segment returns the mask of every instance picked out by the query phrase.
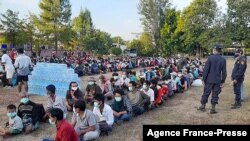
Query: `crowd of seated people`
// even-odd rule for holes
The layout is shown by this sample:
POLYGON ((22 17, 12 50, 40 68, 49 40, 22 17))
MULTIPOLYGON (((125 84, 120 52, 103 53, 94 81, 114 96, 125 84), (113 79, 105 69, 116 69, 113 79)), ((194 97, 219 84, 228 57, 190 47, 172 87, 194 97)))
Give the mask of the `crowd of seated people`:
MULTIPOLYGON (((148 63, 149 67, 144 64, 136 70, 130 69, 125 69, 121 68, 114 72, 113 68, 109 69, 113 74, 110 78, 104 74, 100 75, 98 81, 93 77, 88 77, 87 84, 85 90, 80 90, 78 85, 75 81, 70 83, 65 98, 60 97, 56 95, 56 88, 53 84, 46 86, 48 103, 43 109, 43 105, 31 101, 25 92, 21 97, 20 104, 17 109, 14 104, 7 107, 7 111, 9 119, 9 125, 15 121, 15 125, 7 126, 7 129, 0 129, 0 135, 4 137, 21 133, 22 132, 29 133, 35 130, 39 130, 39 122, 45 122, 59 126, 64 123, 69 129, 69 130, 74 129, 73 133, 70 133, 73 139, 75 135, 78 140, 93 140, 99 138, 100 135, 107 135, 111 133, 114 125, 121 125, 125 122, 129 121, 137 116, 142 116, 145 112, 149 112, 158 108, 171 97, 179 93, 184 93, 190 88, 193 81, 201 76, 203 71, 203 67, 201 61, 198 59, 192 60, 186 59, 187 61, 180 67, 178 64, 177 59, 171 58, 164 61, 155 61, 159 63, 148 63), (68 114, 72 114, 71 124, 68 124, 68 114)), ((64 132, 58 133, 59 129, 55 139, 62 138, 64 132)), ((141 61, 142 60, 138 59, 140 63, 136 66, 140 66, 141 61)), ((44 141, 48 141, 51 139, 45 138, 44 141)), ((124 67, 126 65, 120 65, 124 67)))

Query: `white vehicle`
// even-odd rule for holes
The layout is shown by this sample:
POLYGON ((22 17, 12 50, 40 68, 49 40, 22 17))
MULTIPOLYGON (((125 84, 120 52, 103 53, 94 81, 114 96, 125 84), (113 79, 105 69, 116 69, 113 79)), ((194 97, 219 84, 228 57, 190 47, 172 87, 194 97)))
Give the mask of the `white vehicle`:
POLYGON ((135 49, 125 49, 123 53, 125 56, 136 57, 137 57, 137 50, 135 49))

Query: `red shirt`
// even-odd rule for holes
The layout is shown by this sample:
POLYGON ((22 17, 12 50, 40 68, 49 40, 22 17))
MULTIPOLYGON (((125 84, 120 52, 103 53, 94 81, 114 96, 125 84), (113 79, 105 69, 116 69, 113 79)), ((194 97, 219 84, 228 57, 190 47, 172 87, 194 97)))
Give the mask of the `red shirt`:
POLYGON ((55 141, 79 141, 78 137, 72 125, 70 124, 65 120, 63 120, 57 127, 57 132, 56 136, 55 141))
POLYGON ((13 51, 11 51, 11 59, 14 60, 15 58, 15 52, 13 51))

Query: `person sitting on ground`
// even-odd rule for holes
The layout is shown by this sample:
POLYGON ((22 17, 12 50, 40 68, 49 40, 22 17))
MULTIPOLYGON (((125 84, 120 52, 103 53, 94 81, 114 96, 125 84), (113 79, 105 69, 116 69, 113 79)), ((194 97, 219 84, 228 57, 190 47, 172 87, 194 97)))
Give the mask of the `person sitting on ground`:
POLYGON ((85 100, 88 102, 92 103, 93 101, 93 99, 96 93, 102 93, 102 92, 101 88, 97 85, 95 80, 94 77, 90 77, 88 81, 88 86, 87 84, 86 90, 87 94, 85 96, 85 100))
POLYGON ((194 80, 199 78, 199 73, 198 68, 194 65, 192 66, 191 67, 191 73, 193 74, 194 78, 194 80))
POLYGON ((173 79, 174 83, 176 90, 175 88, 175 93, 180 93, 181 91, 180 80, 180 76, 179 78, 178 73, 174 72, 171 74, 173 79))
POLYGON ((143 87, 141 91, 150 97, 150 102, 149 109, 153 109, 154 108, 154 104, 155 98, 154 91, 150 88, 151 82, 149 81, 145 81, 143 85, 143 87))
POLYGON ((119 77, 119 74, 115 72, 115 73, 112 74, 112 78, 114 78, 115 82, 115 88, 120 89, 122 88, 122 83, 119 77))
POLYGON ((94 106, 93 113, 96 115, 97 119, 100 129, 101 133, 108 134, 108 132, 112 131, 112 126, 114 122, 114 117, 112 108, 107 104, 103 101, 105 101, 105 99, 104 95, 100 94, 96 94, 98 95, 95 95, 94 100, 94 106))
POLYGON ((179 83, 180 87, 180 91, 182 92, 186 91, 188 87, 188 83, 186 77, 181 73, 179 73, 178 76, 180 79, 180 85, 179 83))
POLYGON ((19 103, 17 115, 22 119, 23 127, 26 134, 31 132, 38 128, 39 120, 39 115, 38 108, 37 104, 29 100, 29 99, 26 92, 24 92, 21 96, 20 105, 19 103))
POLYGON ((129 86, 129 90, 128 97, 130 101, 132 106, 133 112, 136 115, 140 115, 144 113, 144 111, 147 111, 148 109, 148 107, 150 103, 150 97, 144 93, 139 91, 138 90, 136 87, 137 86, 136 82, 132 81, 130 81, 129 86))
POLYGON ((75 111, 73 114, 72 120, 72 124, 75 129, 78 136, 80 140, 80 141, 84 141, 93 140, 98 138, 100 133, 99 130, 99 126, 95 116, 93 112, 89 110, 86 109, 86 103, 82 100, 77 100, 74 105, 75 111))
POLYGON ((84 95, 82 91, 78 88, 78 86, 77 82, 71 82, 69 85, 69 89, 66 94, 66 101, 65 103, 68 111, 73 111, 73 105, 75 101, 79 100, 83 100, 84 95))
POLYGON ((74 71, 77 75, 78 74, 79 77, 83 76, 84 74, 83 70, 84 68, 82 64, 77 60, 78 61, 75 61, 74 71))
POLYGON ((102 94, 106 97, 108 97, 113 95, 113 91, 112 87, 111 82, 108 81, 104 75, 101 75, 99 78, 100 83, 100 87, 102 91, 102 94))
POLYGON ((124 93, 123 90, 119 89, 115 90, 114 89, 113 95, 114 93, 114 97, 115 99, 113 101, 111 106, 113 110, 114 115, 114 119, 115 123, 117 123, 119 125, 124 121, 129 121, 132 116, 132 106, 130 102, 127 97, 124 93))
POLYGON ((146 75, 141 75, 140 78, 139 84, 138 82, 137 85, 139 88, 143 86, 144 82, 146 81, 145 76, 146 75))
POLYGON ((130 81, 134 81, 137 82, 136 79, 136 72, 135 71, 131 71, 129 72, 130 80, 130 81))
POLYGON ((53 108, 49 110, 49 120, 51 125, 55 125, 57 129, 57 131, 55 139, 48 138, 44 138, 43 141, 79 141, 78 137, 73 127, 68 121, 64 120, 64 112, 59 108, 53 108))
POLYGON ((65 104, 65 100, 61 97, 56 95, 55 93, 56 91, 56 87, 52 84, 50 85, 49 85, 46 87, 48 99, 48 103, 46 109, 46 115, 45 113, 44 118, 45 120, 49 118, 49 110, 53 108, 59 108, 63 111, 64 115, 64 118, 66 118, 67 109, 65 104))
POLYGON ((157 107, 163 104, 163 100, 166 100, 167 99, 168 89, 167 85, 158 84, 157 86, 158 94, 156 98, 155 99, 155 104, 157 107))
POLYGON ((154 92, 154 96, 155 100, 154 98, 155 101, 158 96, 158 90, 157 86, 158 82, 156 79, 152 79, 151 82, 151 86, 150 87, 154 92))
POLYGON ((127 73, 125 72, 122 73, 122 78, 120 78, 121 83, 123 88, 128 88, 128 87, 130 80, 127 76, 127 73))
POLYGON ((6 125, 7 128, 1 128, 0 126, 0 137, 1 135, 4 139, 5 138, 11 135, 14 135, 22 133, 23 127, 22 120, 16 113, 16 106, 12 104, 11 104, 7 106, 7 114, 9 118, 9 120, 7 124, 6 125))

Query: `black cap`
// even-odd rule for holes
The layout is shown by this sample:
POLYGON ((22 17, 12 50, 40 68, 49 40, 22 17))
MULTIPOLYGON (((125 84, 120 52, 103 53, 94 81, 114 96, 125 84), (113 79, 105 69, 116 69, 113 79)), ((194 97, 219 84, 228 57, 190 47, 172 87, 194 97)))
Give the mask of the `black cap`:
POLYGON ((221 49, 222 48, 221 45, 214 45, 214 47, 212 48, 217 49, 221 49))

